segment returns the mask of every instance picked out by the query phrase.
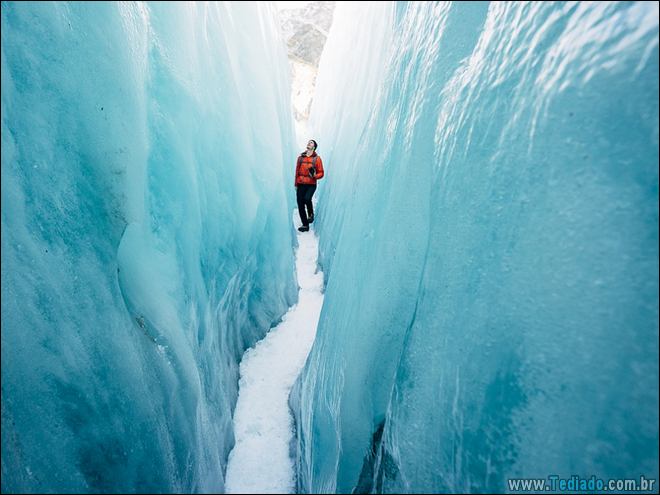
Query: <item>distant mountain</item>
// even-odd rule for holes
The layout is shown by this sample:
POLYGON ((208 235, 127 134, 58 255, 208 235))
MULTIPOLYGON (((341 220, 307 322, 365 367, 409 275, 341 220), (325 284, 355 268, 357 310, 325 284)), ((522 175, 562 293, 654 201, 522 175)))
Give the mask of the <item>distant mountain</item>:
POLYGON ((280 10, 280 18, 283 35, 288 47, 288 57, 290 62, 292 87, 292 98, 295 119, 300 122, 307 120, 315 88, 315 81, 320 59, 333 18, 335 1, 321 1, 319 2, 310 2, 300 8, 280 10))
POLYGON ((298 9, 288 9, 280 11, 280 16, 284 37, 287 43, 289 56, 290 57, 317 67, 327 36, 332 20, 335 5, 335 1, 320 1, 318 2, 311 2, 298 9))

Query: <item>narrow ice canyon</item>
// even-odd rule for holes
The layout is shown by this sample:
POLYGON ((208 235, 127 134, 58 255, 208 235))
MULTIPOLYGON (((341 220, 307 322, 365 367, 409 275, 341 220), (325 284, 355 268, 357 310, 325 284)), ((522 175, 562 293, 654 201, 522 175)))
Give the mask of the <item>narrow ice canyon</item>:
POLYGON ((658 479, 658 4, 654 2, 337 2, 322 54, 315 54, 314 90, 292 77, 281 13, 271 2, 2 2, 2 236, 2 492, 209 493, 263 490, 267 480, 276 493, 505 493, 521 478, 658 479), (317 139, 325 170, 314 197, 316 216, 311 232, 297 232, 295 161, 309 138, 317 139))

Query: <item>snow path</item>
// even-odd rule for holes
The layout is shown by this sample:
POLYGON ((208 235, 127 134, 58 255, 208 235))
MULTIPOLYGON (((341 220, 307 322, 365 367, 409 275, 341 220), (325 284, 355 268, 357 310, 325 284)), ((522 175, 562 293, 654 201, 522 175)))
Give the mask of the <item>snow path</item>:
POLYGON ((266 337, 245 352, 240 365, 239 395, 233 419, 236 443, 228 458, 226 478, 226 493, 295 493, 294 464, 289 452, 289 445, 293 438, 293 420, 288 407, 288 395, 304 364, 314 339, 323 300, 323 272, 316 272, 317 264, 318 242, 314 230, 298 234, 299 245, 296 255, 296 265, 299 288, 299 302, 290 308, 280 324, 270 330, 266 337))

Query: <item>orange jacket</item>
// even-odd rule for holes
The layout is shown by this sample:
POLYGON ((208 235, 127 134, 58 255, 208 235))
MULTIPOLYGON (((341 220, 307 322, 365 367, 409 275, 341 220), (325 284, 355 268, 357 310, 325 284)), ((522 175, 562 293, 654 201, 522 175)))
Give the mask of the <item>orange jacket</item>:
POLYGON ((321 179, 324 175, 323 163, 320 156, 315 153, 308 157, 304 151, 298 158, 295 176, 294 186, 305 184, 315 185, 318 179, 321 179), (312 159, 316 157, 315 163, 316 171, 312 178, 310 175, 310 169, 312 168, 314 160, 312 159))

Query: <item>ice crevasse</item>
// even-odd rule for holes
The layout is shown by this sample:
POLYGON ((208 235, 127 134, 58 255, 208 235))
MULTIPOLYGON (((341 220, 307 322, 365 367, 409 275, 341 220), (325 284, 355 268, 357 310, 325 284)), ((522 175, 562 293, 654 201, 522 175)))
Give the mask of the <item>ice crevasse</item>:
MULTIPOLYGON (((295 417, 297 483, 299 492, 503 492, 510 478, 556 476, 658 477, 658 3, 351 2, 339 4, 320 65, 310 124, 327 172, 318 189, 315 228, 326 287, 316 340, 289 402, 295 417)), ((295 302, 292 157, 296 157, 286 57, 274 7, 268 3, 53 3, 3 2, 2 15, 2 492, 222 492, 241 357, 295 302)))
POLYGON ((236 400, 239 362, 244 350, 264 335, 297 298, 293 254, 295 238, 289 215, 294 203, 290 162, 295 153, 290 104, 288 66, 274 7, 267 3, 2 2, 2 492, 216 492, 224 489, 223 471, 233 440, 231 417, 236 400))

